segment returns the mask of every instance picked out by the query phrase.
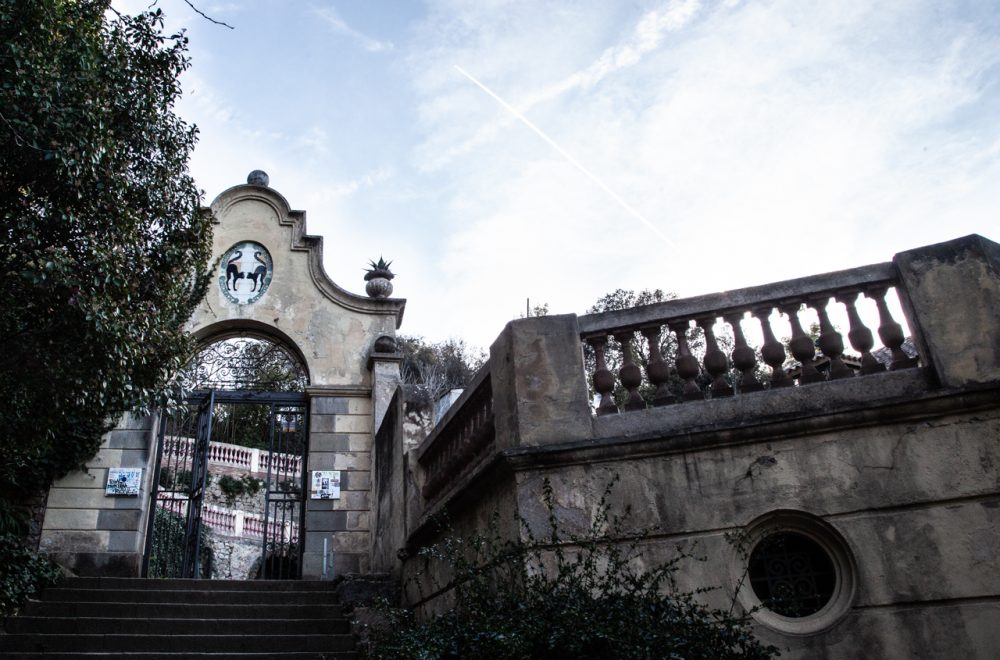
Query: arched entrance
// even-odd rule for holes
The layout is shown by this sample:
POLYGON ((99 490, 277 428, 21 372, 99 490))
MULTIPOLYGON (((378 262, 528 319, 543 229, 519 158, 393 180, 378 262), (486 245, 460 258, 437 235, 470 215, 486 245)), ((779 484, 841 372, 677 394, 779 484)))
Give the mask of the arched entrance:
POLYGON ((185 399, 161 418, 143 570, 147 577, 246 579, 294 579, 301 576, 308 425, 305 389, 310 376, 297 353, 267 335, 233 330, 204 343, 180 377, 185 399))

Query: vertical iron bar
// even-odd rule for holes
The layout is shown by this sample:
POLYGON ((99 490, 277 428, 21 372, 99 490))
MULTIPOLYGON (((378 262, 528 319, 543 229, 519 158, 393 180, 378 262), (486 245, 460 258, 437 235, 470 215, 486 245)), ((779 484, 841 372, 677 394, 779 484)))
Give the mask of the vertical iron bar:
POLYGON ((263 529, 263 540, 261 562, 261 578, 266 580, 267 576, 267 559, 268 529, 270 500, 271 480, 274 457, 274 428, 275 406, 272 402, 269 407, 268 438, 268 467, 265 484, 265 495, 263 529))
POLYGON ((309 481, 306 469, 309 433, 308 404, 300 407, 301 413, 301 439, 299 453, 300 478, 299 482, 300 488, 299 509, 300 513, 298 522, 297 541, 297 564, 296 578, 301 578, 304 560, 305 527, 304 523, 306 512, 306 500, 308 493, 308 485, 309 481))
POLYGON ((164 447, 164 442, 167 420, 167 416, 163 415, 158 420, 158 435, 156 455, 150 490, 151 495, 148 508, 145 543, 141 569, 141 577, 148 577, 149 562, 153 539, 154 528, 159 490, 159 483, 164 447))

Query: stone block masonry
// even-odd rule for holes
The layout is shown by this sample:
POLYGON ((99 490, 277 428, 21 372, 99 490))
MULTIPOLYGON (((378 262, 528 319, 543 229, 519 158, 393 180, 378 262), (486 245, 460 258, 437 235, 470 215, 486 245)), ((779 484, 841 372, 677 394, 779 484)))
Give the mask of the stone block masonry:
POLYGON ((303 579, 332 579, 339 575, 367 571, 370 564, 370 480, 372 433, 372 404, 370 398, 314 395, 310 401, 310 440, 308 470, 339 470, 341 477, 340 498, 331 500, 307 499, 305 525, 307 531, 303 557, 303 579))
POLYGON ((65 567, 80 575, 135 577, 139 576, 148 512, 144 495, 150 493, 152 474, 152 459, 155 455, 156 418, 126 415, 112 431, 105 435, 99 451, 86 465, 86 471, 74 472, 57 482, 50 488, 39 548, 65 567), (105 491, 109 468, 135 467, 144 469, 140 496, 106 496, 105 491))

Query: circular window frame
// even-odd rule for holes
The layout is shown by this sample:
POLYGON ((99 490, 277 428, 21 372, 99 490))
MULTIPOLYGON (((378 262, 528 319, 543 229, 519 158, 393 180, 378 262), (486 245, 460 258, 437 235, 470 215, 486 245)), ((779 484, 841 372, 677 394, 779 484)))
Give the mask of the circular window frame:
POLYGON ((844 538, 830 524, 811 514, 793 510, 782 510, 769 513, 754 520, 743 529, 744 542, 741 548, 734 547, 731 571, 737 586, 736 598, 742 607, 759 623, 775 631, 788 635, 812 635, 828 629, 841 620, 851 608, 857 591, 857 572, 854 556, 844 538), (752 588, 749 573, 749 561, 754 549, 766 537, 778 533, 798 534, 816 543, 829 557, 835 572, 835 584, 830 598, 824 606, 816 612, 802 617, 790 617, 779 614, 765 607, 752 588))

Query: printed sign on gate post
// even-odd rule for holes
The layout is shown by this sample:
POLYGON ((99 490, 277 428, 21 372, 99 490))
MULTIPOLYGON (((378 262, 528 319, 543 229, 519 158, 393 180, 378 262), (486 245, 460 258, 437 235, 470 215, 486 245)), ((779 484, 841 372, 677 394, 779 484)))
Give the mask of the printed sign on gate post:
POLYGON ((106 496, 138 496, 140 489, 143 469, 139 468, 109 468, 108 478, 106 486, 106 496))
POLYGON ((340 471, 312 471, 311 499, 340 499, 340 471))

